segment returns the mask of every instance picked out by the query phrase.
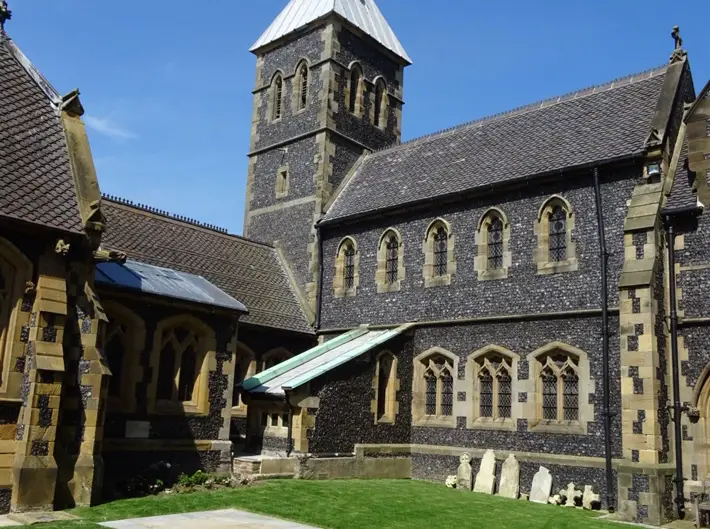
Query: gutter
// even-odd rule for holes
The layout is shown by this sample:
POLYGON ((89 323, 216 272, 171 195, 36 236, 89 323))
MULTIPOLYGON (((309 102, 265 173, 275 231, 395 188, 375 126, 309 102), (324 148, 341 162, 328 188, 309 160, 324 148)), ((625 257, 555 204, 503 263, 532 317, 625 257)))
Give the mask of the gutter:
POLYGON ((381 208, 376 210, 367 211, 347 216, 320 220, 319 227, 341 224, 345 224, 369 218, 384 216, 429 206, 435 201, 439 205, 449 202, 455 202, 502 188, 512 187, 517 185, 526 184, 547 178, 565 175, 569 173, 622 162, 632 162, 645 159, 646 149, 638 152, 582 164, 563 169, 559 169, 489 184, 462 191, 453 192, 431 198, 421 199, 394 206, 381 208))
POLYGON ((603 389, 603 408, 605 451, 606 483, 606 492, 607 508, 609 512, 614 513, 613 479, 612 458, 611 429, 610 390, 609 381, 609 333, 608 300, 607 270, 608 256, 606 245, 601 193, 599 181, 599 167, 594 167, 593 171, 595 196, 600 253, 602 316, 602 367, 603 389))

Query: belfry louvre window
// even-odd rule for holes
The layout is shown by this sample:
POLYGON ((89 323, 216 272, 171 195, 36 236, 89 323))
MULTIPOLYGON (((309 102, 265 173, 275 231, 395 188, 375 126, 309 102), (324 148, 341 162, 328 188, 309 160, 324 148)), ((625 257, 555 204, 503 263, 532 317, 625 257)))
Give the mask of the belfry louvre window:
POLYGON ((348 108, 350 112, 357 113, 359 100, 361 79, 362 73, 358 65, 354 65, 351 70, 350 77, 349 95, 348 108))
POLYGON ((540 360, 544 362, 541 371, 542 405, 541 418, 546 421, 579 421, 579 386, 578 361, 572 355, 551 355, 540 360))
POLYGON ((282 117, 283 103, 283 80, 281 76, 277 75, 273 81, 272 92, 272 120, 277 120, 282 117))
POLYGON ((439 227, 436 232, 434 238, 434 255, 435 259, 434 266, 434 271, 436 276, 443 276, 447 274, 448 266, 448 235, 444 227, 439 227))
POLYGON ((488 247, 488 269, 493 270, 503 269, 503 222, 501 218, 497 216, 494 216, 489 224, 487 229, 488 247))
POLYGON ((380 78, 375 85, 375 94, 373 124, 382 129, 386 127, 387 115, 386 113, 387 109, 387 89, 385 83, 380 78))
POLYGON ((567 228, 566 224, 567 218, 567 212, 560 206, 558 205, 552 208, 549 217, 549 260, 552 262, 560 262, 567 259, 567 228))
POLYGON ((429 416, 441 416, 448 417, 453 415, 453 367, 451 361, 442 355, 435 355, 425 360, 424 381, 425 379, 425 414, 429 416))
POLYGON ((298 94, 299 98, 298 103, 298 110, 302 110, 306 108, 307 104, 308 86, 308 78, 309 72, 307 63, 302 63, 299 69, 298 82, 298 87, 299 89, 298 94))

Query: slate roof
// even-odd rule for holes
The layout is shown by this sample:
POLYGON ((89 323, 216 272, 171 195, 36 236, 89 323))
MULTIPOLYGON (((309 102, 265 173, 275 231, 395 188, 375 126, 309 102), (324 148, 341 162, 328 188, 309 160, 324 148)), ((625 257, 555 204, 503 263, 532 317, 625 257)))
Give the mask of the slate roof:
POLYGON ((405 50, 379 9, 374 0, 291 0, 288 4, 250 49, 252 52, 300 29, 315 21, 335 12, 408 63, 412 62, 405 50))
POLYGON ((75 192, 64 133, 56 110, 61 100, 59 95, 8 37, 0 32, 0 215, 40 224, 70 232, 83 233, 83 229, 75 192))
POLYGON ((671 213, 676 210, 684 210, 698 206, 697 196, 692 187, 694 183, 694 179, 689 176, 687 165, 688 147, 687 140, 684 139, 670 195, 664 208, 664 213, 671 213))
POLYGON ((107 218, 107 230, 102 239, 102 246, 106 249, 123 251, 133 260, 202 276, 228 294, 243 303, 250 312, 239 320, 251 324, 312 334, 314 330, 310 326, 277 253, 273 247, 159 214, 104 198, 102 202, 102 210, 107 218))
POLYGON ((561 97, 466 124, 367 155, 323 217, 328 222, 416 202, 421 202, 445 195, 451 195, 495 184, 642 152, 663 84, 666 66, 561 97))

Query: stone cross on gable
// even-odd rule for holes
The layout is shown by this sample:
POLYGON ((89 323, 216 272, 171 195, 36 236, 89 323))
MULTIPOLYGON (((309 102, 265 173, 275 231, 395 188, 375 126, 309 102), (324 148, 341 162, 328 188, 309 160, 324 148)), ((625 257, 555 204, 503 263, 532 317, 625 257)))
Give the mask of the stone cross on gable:
POLYGON ((560 495, 566 498, 564 505, 566 507, 576 507, 575 502, 576 498, 581 498, 583 494, 581 490, 576 490, 574 483, 570 482, 567 487, 567 489, 563 489, 560 491, 560 495))
POLYGON ((4 26, 6 21, 11 19, 12 15, 12 11, 8 7, 7 0, 0 0, 0 30, 4 30, 4 26))
POLYGON ((671 35, 675 42, 675 49, 681 49, 683 44, 683 40, 681 36, 680 35, 680 30, 678 25, 674 26, 671 35))

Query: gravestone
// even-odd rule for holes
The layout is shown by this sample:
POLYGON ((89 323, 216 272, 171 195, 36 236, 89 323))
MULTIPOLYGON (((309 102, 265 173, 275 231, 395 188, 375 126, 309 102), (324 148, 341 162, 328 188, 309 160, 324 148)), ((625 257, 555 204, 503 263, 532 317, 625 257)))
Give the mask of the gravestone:
POLYGON ((553 505, 560 505, 561 501, 561 499, 559 495, 554 495, 549 498, 548 503, 552 504, 553 505))
POLYGON ((489 494, 493 494, 495 487, 495 452, 492 450, 487 450, 481 461, 480 467, 475 480, 474 492, 489 494))
POLYGON ((560 490, 560 495, 566 498, 564 505, 566 507, 575 507, 575 500, 582 497, 582 491, 576 489, 574 483, 569 483, 566 489, 560 490))
POLYGON ((552 487, 552 477, 549 472, 549 470, 541 466, 539 470, 534 476, 529 499, 532 502, 547 504, 549 499, 552 487))
POLYGON ((472 469, 470 464, 471 456, 467 453, 465 453, 460 456, 460 463, 457 472, 456 488, 470 491, 472 488, 472 469))
POLYGON ((595 505, 601 504, 600 495, 593 493, 593 489, 591 485, 586 485, 584 490, 582 502, 583 508, 588 510, 592 510, 595 505))
POLYGON ((503 464, 498 492, 500 496, 517 499, 519 495, 519 484, 520 466, 517 460, 513 454, 510 454, 503 464))

